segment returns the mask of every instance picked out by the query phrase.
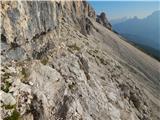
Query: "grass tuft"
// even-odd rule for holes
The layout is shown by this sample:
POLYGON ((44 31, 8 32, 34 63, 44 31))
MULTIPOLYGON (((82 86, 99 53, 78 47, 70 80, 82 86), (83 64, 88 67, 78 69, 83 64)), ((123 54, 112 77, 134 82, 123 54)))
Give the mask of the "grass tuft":
POLYGON ((49 60, 48 57, 46 57, 42 59, 41 62, 44 66, 45 65, 47 64, 49 60))
POLYGON ((13 112, 12 112, 11 116, 9 116, 3 119, 6 120, 20 120, 20 114, 15 108, 13 112))

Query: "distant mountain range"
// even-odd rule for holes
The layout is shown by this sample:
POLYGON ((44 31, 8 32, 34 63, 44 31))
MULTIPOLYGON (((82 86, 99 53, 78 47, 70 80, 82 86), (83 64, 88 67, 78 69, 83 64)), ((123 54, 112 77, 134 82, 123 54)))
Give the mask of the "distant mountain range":
POLYGON ((135 17, 128 19, 124 20, 125 18, 114 21, 111 21, 113 29, 128 40, 144 50, 148 53, 157 58, 160 60, 160 11, 155 11, 150 15, 142 19, 135 17))
POLYGON ((128 17, 123 17, 121 18, 110 20, 110 23, 113 25, 123 22, 129 19, 128 17))

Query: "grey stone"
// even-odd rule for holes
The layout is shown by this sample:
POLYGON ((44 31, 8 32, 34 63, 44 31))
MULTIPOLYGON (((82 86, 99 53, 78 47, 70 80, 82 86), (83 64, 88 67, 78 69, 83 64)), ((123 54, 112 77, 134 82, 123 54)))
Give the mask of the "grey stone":
POLYGON ((2 91, 0 91, 0 99, 3 103, 5 105, 11 105, 11 106, 16 104, 16 100, 14 98, 10 93, 6 93, 2 91))
POLYGON ((11 49, 8 53, 7 51, 6 57, 11 60, 22 60, 26 59, 25 50, 24 49, 20 47, 18 47, 11 49))

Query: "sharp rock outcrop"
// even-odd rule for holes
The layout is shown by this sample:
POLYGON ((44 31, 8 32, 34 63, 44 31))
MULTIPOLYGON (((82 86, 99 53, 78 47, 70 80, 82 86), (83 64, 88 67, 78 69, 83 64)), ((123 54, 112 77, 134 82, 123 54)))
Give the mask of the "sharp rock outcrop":
POLYGON ((96 21, 101 24, 105 27, 111 30, 112 30, 112 26, 111 25, 107 19, 106 15, 103 11, 100 15, 97 15, 96 21))

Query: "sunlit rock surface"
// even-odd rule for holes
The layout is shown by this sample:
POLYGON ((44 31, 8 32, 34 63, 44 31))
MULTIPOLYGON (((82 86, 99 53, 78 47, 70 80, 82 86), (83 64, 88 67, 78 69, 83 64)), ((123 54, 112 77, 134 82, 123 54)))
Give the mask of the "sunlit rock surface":
POLYGON ((159 120, 160 106, 160 87, 159 77, 160 73, 159 69, 160 65, 158 61, 148 56, 124 41, 117 35, 103 25, 96 22, 96 14, 92 7, 85 1, 72 1, 68 2, 56 1, 37 1, 33 2, 29 1, 15 2, 1 2, 1 16, 2 20, 1 43, 1 59, 2 63, 1 70, 1 118, 5 120, 12 119, 16 120, 20 119, 25 120, 159 120))

